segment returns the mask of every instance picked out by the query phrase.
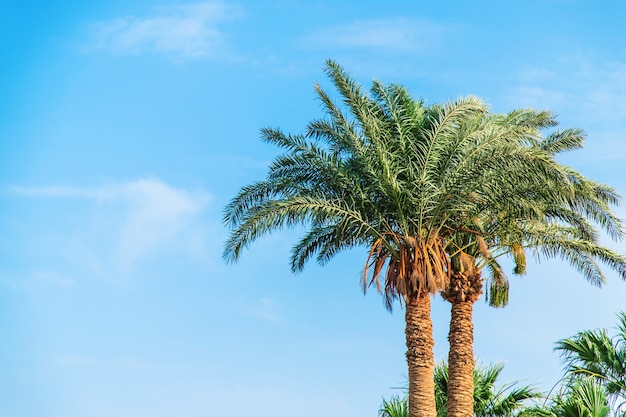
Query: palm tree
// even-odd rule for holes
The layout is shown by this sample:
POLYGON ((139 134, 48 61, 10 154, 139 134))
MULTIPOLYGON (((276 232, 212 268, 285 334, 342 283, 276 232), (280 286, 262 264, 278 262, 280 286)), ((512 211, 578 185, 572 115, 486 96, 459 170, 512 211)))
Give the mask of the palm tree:
POLYGON ((582 331, 571 337, 563 339, 557 342, 556 348, 561 354, 564 360, 568 377, 575 380, 581 378, 591 378, 605 389, 609 397, 615 405, 618 411, 622 408, 626 399, 626 313, 621 311, 618 315, 617 334, 613 337, 609 336, 606 329, 599 329, 582 331))
MULTIPOLYGON (((262 129, 262 139, 286 151, 272 162, 266 179, 244 187, 225 209, 224 222, 232 230, 224 251, 225 260, 236 261, 245 247, 258 238, 275 230, 295 225, 306 225, 310 228, 292 250, 291 265, 293 272, 300 271, 313 255, 322 265, 343 249, 359 246, 369 248, 362 279, 363 289, 374 284, 383 295, 388 309, 396 299, 405 309, 410 416, 435 416, 433 373, 434 366, 430 295, 447 288, 452 270, 447 250, 450 242, 459 234, 480 233, 472 228, 487 213, 504 213, 503 222, 510 217, 534 218, 537 209, 534 199, 557 199, 560 194, 571 194, 571 186, 565 171, 543 150, 525 145, 528 128, 487 116, 487 106, 479 99, 470 97, 439 106, 424 106, 423 102, 413 100, 403 87, 374 82, 368 96, 335 62, 327 61, 326 71, 342 98, 347 114, 316 84, 316 90, 327 118, 311 121, 304 135, 289 135, 275 129, 262 129), (535 189, 534 198, 512 191, 520 188, 535 189)), ((489 233, 480 239, 490 239, 489 233)))
POLYGON ((605 389, 595 378, 587 377, 574 379, 570 380, 562 387, 562 391, 558 393, 551 399, 549 403, 542 406, 531 407, 523 412, 520 417, 607 417, 611 411, 605 389))
POLYGON ((402 398, 398 396, 394 396, 388 401, 384 399, 382 400, 382 404, 379 410, 379 417, 408 417, 408 401, 406 397, 402 398))
POLYGON ((556 417, 605 417, 609 414, 611 410, 608 403, 607 394, 602 386, 598 381, 591 378, 584 378, 573 381, 568 384, 566 392, 562 396, 558 396, 553 402, 552 408, 556 417))
MULTIPOLYGON (((508 281, 496 259, 503 255, 510 254, 515 262, 515 273, 524 274, 526 263, 525 250, 532 249, 546 257, 560 256, 581 272, 591 282, 599 286, 606 280, 597 262, 601 260, 626 280, 626 260, 620 255, 599 245, 597 232, 591 222, 598 224, 615 239, 622 235, 621 224, 610 208, 620 199, 613 190, 606 186, 586 179, 570 168, 565 168, 575 194, 565 203, 548 199, 544 201, 536 201, 540 215, 530 218, 509 216, 507 222, 502 222, 499 217, 483 219, 473 227, 477 230, 491 229, 491 239, 479 239, 477 234, 457 235, 456 240, 450 243, 452 274, 449 285, 442 293, 443 297, 452 304, 449 340, 450 383, 448 387, 448 414, 453 417, 468 416, 472 409, 473 332, 472 315, 473 304, 483 292, 482 270, 486 267, 492 272, 487 285, 488 302, 495 307, 502 307, 508 302, 508 281)), ((570 129, 553 133, 542 139, 540 129, 557 124, 551 116, 544 112, 544 118, 537 114, 532 118, 520 119, 518 110, 503 119, 529 127, 529 146, 541 148, 552 155, 581 147, 584 137, 581 131, 570 129)), ((535 192, 520 188, 516 192, 535 192)))
MULTIPOLYGON (((496 387, 496 382, 504 367, 500 362, 483 366, 478 365, 473 371, 473 411, 472 415, 479 417, 512 417, 517 415, 525 409, 525 403, 529 400, 540 398, 542 393, 530 386, 515 387, 516 383, 510 383, 500 387, 496 387)), ((435 367, 434 377, 436 390, 437 410, 437 417, 448 417, 448 399, 449 369, 446 363, 442 362, 435 367)))
MULTIPOLYGON (((483 366, 477 365, 473 373, 474 384, 473 399, 474 408, 473 415, 477 417, 512 417, 524 412, 527 408, 526 403, 530 400, 541 398, 541 393, 530 386, 516 387, 516 382, 497 387, 496 382, 504 367, 500 362, 483 366)), ((448 367, 444 361, 435 366, 434 373, 435 393, 437 408, 437 417, 447 417, 448 367)), ((395 396, 388 401, 384 399, 379 413, 379 417, 408 417, 408 403, 406 397, 395 396)))

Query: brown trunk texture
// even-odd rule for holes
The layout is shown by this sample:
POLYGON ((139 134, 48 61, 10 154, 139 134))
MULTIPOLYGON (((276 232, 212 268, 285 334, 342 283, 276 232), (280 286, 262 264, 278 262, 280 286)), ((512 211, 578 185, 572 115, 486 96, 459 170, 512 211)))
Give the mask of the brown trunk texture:
POLYGON ((434 342, 432 331, 432 323, 430 313, 430 294, 425 294, 418 297, 411 297, 406 304, 406 338, 407 350, 406 355, 408 367, 409 383, 409 417, 436 417, 433 374, 434 364, 434 356, 433 352, 434 342))
POLYGON ((449 346, 448 366, 449 376, 447 392, 447 417, 473 417, 474 395, 474 381, 473 377, 474 365, 473 340, 473 326, 472 319, 473 301, 457 302, 452 302, 449 338, 449 346))

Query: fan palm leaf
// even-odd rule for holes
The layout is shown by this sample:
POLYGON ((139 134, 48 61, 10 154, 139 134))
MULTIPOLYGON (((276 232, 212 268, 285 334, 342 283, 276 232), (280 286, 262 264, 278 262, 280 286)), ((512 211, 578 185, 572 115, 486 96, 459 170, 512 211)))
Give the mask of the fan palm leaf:
POLYGON ((565 363, 568 376, 574 379, 591 378, 603 387, 618 410, 622 408, 626 398, 626 312, 619 312, 618 317, 617 335, 610 337, 606 329, 599 329, 582 331, 571 337, 560 340, 557 344, 555 349, 560 353, 565 363))
MULTIPOLYGON (((484 365, 477 365, 473 372, 473 415, 477 417, 512 417, 516 415, 527 407, 527 401, 542 397, 540 392, 531 386, 516 386, 518 383, 511 383, 500 386, 496 385, 504 366, 500 363, 484 365)), ((435 367, 434 375, 436 391, 438 417, 448 417, 447 411, 449 375, 449 370, 447 364, 442 362, 435 367)))

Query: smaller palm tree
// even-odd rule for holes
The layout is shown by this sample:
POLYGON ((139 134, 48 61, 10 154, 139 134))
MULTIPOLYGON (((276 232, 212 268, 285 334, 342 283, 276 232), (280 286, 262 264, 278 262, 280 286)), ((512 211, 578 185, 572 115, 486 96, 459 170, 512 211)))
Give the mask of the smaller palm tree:
POLYGON ((568 380, 562 388, 562 391, 555 395, 548 404, 527 409, 520 417, 607 417, 611 411, 605 388, 594 378, 586 376, 581 378, 573 379, 568 380))
MULTIPOLYGON (((497 380, 504 368, 503 363, 495 363, 487 365, 477 365, 474 370, 474 416, 479 417, 510 417, 518 415, 525 410, 527 401, 541 397, 541 393, 531 386, 516 387, 516 383, 511 383, 498 387, 496 384, 497 380)), ((437 417, 447 417, 448 367, 446 363, 442 362, 435 367, 435 394, 437 406, 437 417)))
MULTIPOLYGON (((529 400, 541 398, 540 392, 530 386, 515 387, 516 383, 510 383, 499 387, 495 385, 504 367, 501 363, 485 365, 477 365, 474 370, 474 417, 505 417, 522 416, 528 408, 525 403, 529 400)), ((444 361, 435 366, 434 372, 435 394, 437 413, 437 417, 447 417, 447 404, 448 366, 444 361)), ((379 417, 408 417, 408 403, 406 397, 393 396, 390 400, 383 400, 379 413, 379 417)), ((535 411, 540 409, 536 407, 531 408, 535 411)))
POLYGON ((381 407, 379 410, 379 417, 408 417, 408 399, 405 397, 394 396, 388 401, 384 399, 383 400, 381 407))
POLYGON ((560 340, 557 344, 555 349, 560 352, 566 366, 567 377, 571 379, 592 378, 605 389, 609 398, 619 412, 626 403, 626 312, 619 312, 618 317, 617 335, 610 337, 606 329, 599 329, 582 331, 571 337, 560 340))

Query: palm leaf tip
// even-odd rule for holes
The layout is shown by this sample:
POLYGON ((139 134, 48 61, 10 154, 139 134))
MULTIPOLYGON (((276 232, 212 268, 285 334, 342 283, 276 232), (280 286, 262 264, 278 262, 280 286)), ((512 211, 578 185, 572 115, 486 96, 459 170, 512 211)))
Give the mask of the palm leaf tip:
POLYGON ((379 417, 408 417, 408 399, 395 396, 388 400, 383 399, 381 407, 379 410, 379 417))

